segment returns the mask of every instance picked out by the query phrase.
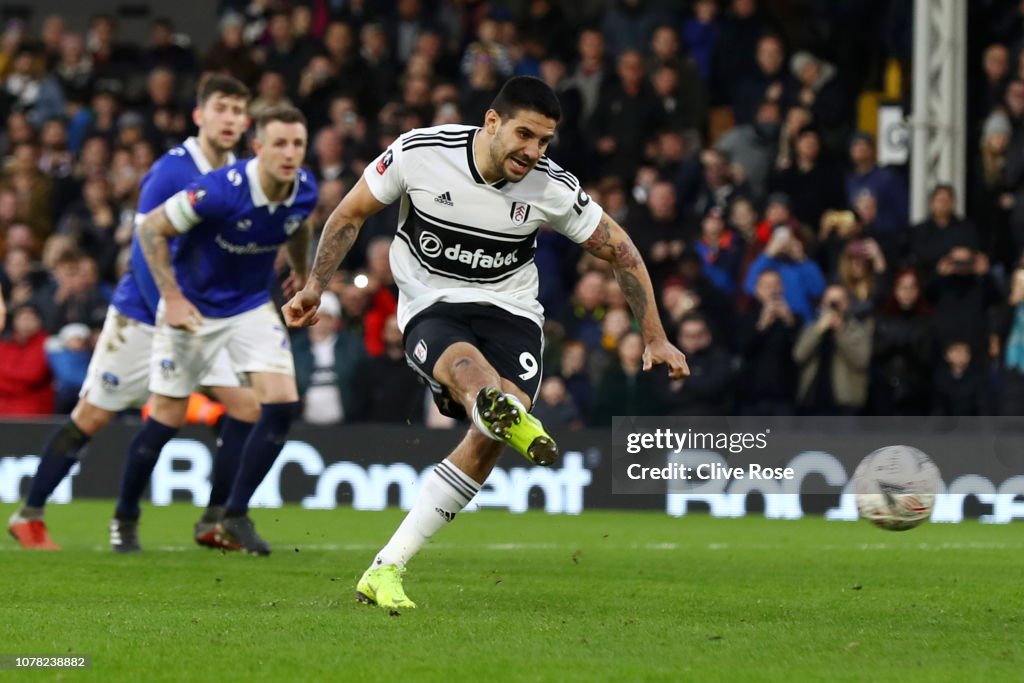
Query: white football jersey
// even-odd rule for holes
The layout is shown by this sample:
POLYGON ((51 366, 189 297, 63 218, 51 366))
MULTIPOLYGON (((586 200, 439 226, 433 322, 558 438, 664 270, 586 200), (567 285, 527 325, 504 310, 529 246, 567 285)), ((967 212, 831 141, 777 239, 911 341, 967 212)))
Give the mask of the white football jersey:
POLYGON ((538 274, 533 260, 538 230, 545 223, 578 244, 591 237, 604 211, 584 192, 576 178, 545 157, 519 182, 486 183, 477 169, 472 149, 478 126, 446 125, 406 132, 366 168, 363 175, 373 195, 385 205, 401 199, 398 230, 390 252, 390 267, 399 290, 398 323, 403 330, 412 317, 436 302, 491 304, 543 325, 543 309, 538 300, 538 274))

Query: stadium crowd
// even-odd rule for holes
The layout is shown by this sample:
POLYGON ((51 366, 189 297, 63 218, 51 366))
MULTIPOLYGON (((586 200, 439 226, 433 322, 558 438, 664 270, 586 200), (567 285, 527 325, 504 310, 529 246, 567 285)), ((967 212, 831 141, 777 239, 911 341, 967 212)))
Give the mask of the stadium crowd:
MULTIPOLYGON (((146 45, 123 43, 114 17, 96 15, 86 27, 67 26, 55 15, 33 36, 11 21, 0 38, 0 158, 0 278, 9 318, 0 346, 0 415, 65 413, 74 404, 113 287, 126 266, 139 181, 156 158, 191 133, 195 84, 204 71, 227 71, 253 88, 252 110, 289 101, 305 112, 312 128, 308 165, 320 183, 317 229, 370 161, 404 130, 444 123, 479 123, 505 77, 536 75, 557 89, 565 115, 548 156, 579 177, 594 199, 631 232, 651 271, 669 335, 688 356, 692 376, 681 380, 640 372, 643 342, 608 268, 551 231, 538 234, 536 257, 546 315, 545 373, 536 412, 553 429, 608 425, 614 414, 1016 414, 1024 405, 1024 3, 1000 0, 971 3, 968 212, 958 216, 952 187, 933 188, 927 221, 910 224, 906 168, 878 166, 874 137, 857 130, 858 95, 879 88, 888 63, 901 65, 906 97, 911 49, 911 0, 609 0, 586 17, 551 0, 509 1, 221 0, 210 12, 220 34, 210 48, 197 51, 168 19, 153 20, 146 45)), ((294 336, 297 373, 309 422, 373 421, 442 424, 404 358, 387 255, 399 210, 396 204, 369 221, 321 307, 319 324, 294 336)))

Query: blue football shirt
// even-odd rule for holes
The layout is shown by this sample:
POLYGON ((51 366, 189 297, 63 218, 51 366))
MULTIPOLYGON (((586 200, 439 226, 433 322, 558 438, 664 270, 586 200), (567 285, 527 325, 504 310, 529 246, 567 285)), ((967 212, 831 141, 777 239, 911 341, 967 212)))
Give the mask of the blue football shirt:
MULTIPOLYGON (((196 138, 190 137, 158 159, 141 181, 136 217, 136 229, 143 216, 157 208, 173 195, 197 178, 214 170, 203 153, 196 138)), ((155 314, 160 294, 137 239, 133 236, 130 248, 130 268, 118 282, 111 303, 121 314, 150 325, 155 324, 155 314)), ((236 162, 232 153, 227 161, 229 165, 236 162)), ((173 254, 175 239, 169 246, 173 254)))
POLYGON ((270 302, 269 286, 274 274, 273 267, 277 251, 303 224, 315 207, 318 195, 317 186, 311 174, 301 168, 297 173, 291 195, 281 203, 271 203, 265 195, 258 178, 258 159, 250 159, 223 168, 198 178, 167 200, 164 206, 168 219, 183 234, 176 238, 172 261, 176 278, 184 295, 207 317, 220 318, 235 316, 270 302))

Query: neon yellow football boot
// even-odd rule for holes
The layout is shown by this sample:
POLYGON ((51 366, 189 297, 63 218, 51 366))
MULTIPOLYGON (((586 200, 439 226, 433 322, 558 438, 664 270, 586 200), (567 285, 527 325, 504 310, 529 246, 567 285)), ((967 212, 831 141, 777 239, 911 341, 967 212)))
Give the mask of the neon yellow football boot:
POLYGON ((492 387, 485 387, 478 393, 476 407, 479 418, 492 433, 535 464, 542 466, 552 466, 560 455, 556 442, 546 431, 542 423, 527 411, 517 398, 492 387))
POLYGON ((357 584, 356 593, 357 600, 364 603, 392 609, 413 609, 417 605, 405 594, 402 582, 402 576, 404 570, 395 565, 386 565, 372 568, 366 570, 357 584))

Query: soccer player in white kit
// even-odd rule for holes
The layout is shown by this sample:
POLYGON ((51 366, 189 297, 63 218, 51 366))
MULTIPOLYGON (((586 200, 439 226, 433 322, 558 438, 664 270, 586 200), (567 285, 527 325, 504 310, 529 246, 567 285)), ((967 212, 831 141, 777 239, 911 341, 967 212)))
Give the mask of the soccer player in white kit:
POLYGON ((552 465, 558 454, 554 440, 528 411, 541 380, 542 308, 537 300, 538 276, 533 260, 537 230, 543 222, 610 263, 645 338, 644 370, 664 362, 674 378, 688 373, 684 355, 668 341, 659 318, 650 279, 639 253, 624 230, 584 192, 576 178, 544 156, 561 114, 556 94, 538 78, 516 77, 509 80, 496 97, 482 127, 447 125, 404 133, 367 170, 327 220, 308 283, 282 309, 289 326, 309 325, 315 318, 320 295, 355 240, 365 218, 395 201, 401 201, 398 231, 390 253, 392 271, 400 292, 398 317, 405 336, 407 362, 430 384, 442 413, 472 419, 473 426, 458 447, 428 477, 407 517, 358 582, 357 598, 387 608, 414 608, 400 580, 406 563, 441 527, 451 522, 480 489, 507 444, 538 465, 552 465))

